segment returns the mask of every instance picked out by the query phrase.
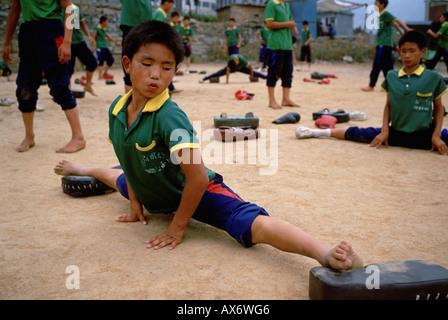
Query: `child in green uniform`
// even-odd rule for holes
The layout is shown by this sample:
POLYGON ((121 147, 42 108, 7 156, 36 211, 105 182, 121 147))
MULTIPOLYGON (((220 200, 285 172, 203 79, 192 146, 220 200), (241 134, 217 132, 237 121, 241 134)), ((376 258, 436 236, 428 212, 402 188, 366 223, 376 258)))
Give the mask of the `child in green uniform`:
POLYGON ((162 0, 161 5, 160 7, 153 12, 153 19, 162 22, 167 22, 167 15, 171 10, 174 4, 174 0, 162 0))
MULTIPOLYGON (((267 243, 281 250, 301 254, 315 259, 323 265, 338 269, 362 266, 362 261, 352 249, 349 243, 344 241, 332 248, 321 242, 292 224, 270 217, 266 211, 255 204, 244 201, 223 182, 222 176, 205 167, 200 150, 199 141, 187 116, 171 99, 167 90, 169 84, 183 58, 183 43, 179 35, 167 24, 156 21, 143 22, 129 33, 125 43, 125 54, 123 61, 125 69, 131 76, 133 88, 127 95, 118 97, 112 104, 109 113, 109 137, 123 171, 114 176, 116 180, 107 182, 113 185, 121 194, 129 199, 131 212, 120 216, 117 221, 128 222, 140 221, 146 225, 146 220, 143 213, 144 208, 153 213, 169 213, 176 212, 166 231, 146 242, 147 247, 157 249, 167 246, 172 249, 182 242, 187 225, 192 218, 224 230, 245 247, 250 247, 257 243, 267 243)), ((79 174, 71 163, 62 161, 55 169, 56 173, 63 174, 72 173, 79 174)), ((94 170, 83 170, 86 174, 95 175, 94 170)))
POLYGON ((108 47, 108 44, 106 38, 115 43, 118 47, 122 47, 120 43, 111 37, 107 31, 108 21, 107 17, 103 16, 100 19, 100 23, 94 29, 93 33, 93 37, 96 43, 97 55, 99 63, 98 72, 99 70, 99 79, 106 79, 112 76, 107 73, 114 62, 114 59, 111 52, 108 47), (103 74, 103 66, 106 61, 106 67, 103 74))
POLYGON ((186 74, 190 73, 191 57, 192 50, 191 49, 191 42, 192 42, 194 38, 194 34, 192 29, 190 26, 190 18, 188 17, 184 17, 182 26, 181 27, 181 36, 183 40, 184 44, 185 57, 186 61, 186 74))
POLYGON ((267 63, 267 57, 268 59, 267 52, 267 47, 268 39, 269 35, 268 30, 264 24, 264 27, 257 30, 256 34, 255 34, 260 43, 259 56, 259 67, 258 72, 265 71, 266 71, 267 63))
POLYGON ((281 109, 281 106, 292 106, 299 107, 290 99, 290 90, 292 86, 293 62, 293 49, 291 31, 294 38, 298 33, 296 23, 292 20, 292 16, 289 3, 283 0, 270 0, 267 4, 265 8, 264 16, 269 33, 269 39, 267 47, 269 51, 269 66, 268 70, 267 83, 269 99, 269 107, 276 109, 281 109), (279 78, 281 78, 283 95, 281 105, 277 103, 274 93, 276 84, 279 78))
POLYGON ((34 133, 34 114, 36 110, 38 95, 38 90, 42 82, 42 72, 44 72, 54 101, 59 104, 64 111, 71 128, 72 137, 67 145, 56 151, 62 153, 72 153, 85 148, 86 142, 82 132, 76 100, 73 96, 70 89, 70 77, 68 71, 68 62, 71 57, 72 27, 69 27, 72 13, 66 12, 72 2, 61 0, 49 0, 45 1, 31 0, 14 0, 8 17, 3 50, 3 61, 9 65, 12 61, 10 57, 10 44, 15 30, 19 22, 21 12, 22 18, 19 34, 19 54, 20 58, 16 94, 25 127, 25 138, 15 151, 24 152, 35 146, 34 133))
POLYGON ((410 30, 405 23, 398 19, 387 11, 388 0, 376 0, 375 5, 379 10, 379 29, 377 35, 377 43, 376 52, 370 77, 369 85, 361 90, 368 92, 373 91, 378 79, 380 73, 382 70, 385 78, 386 78, 388 72, 393 69, 394 62, 393 57, 393 45, 392 27, 396 28, 402 36, 403 32, 400 27, 405 31, 409 31, 410 30))
POLYGON ((370 147, 380 147, 383 143, 387 146, 399 146, 418 149, 437 150, 443 155, 448 155, 448 130, 442 128, 444 113, 441 98, 447 89, 442 77, 436 71, 426 70, 420 65, 420 60, 426 53, 426 36, 418 31, 409 31, 399 41, 400 51, 404 66, 400 71, 392 71, 388 73, 386 80, 382 83, 382 88, 388 93, 383 118, 382 128, 360 128, 356 127, 327 129, 311 129, 299 126, 295 132, 298 139, 325 136, 331 136, 336 138, 359 142, 370 143, 370 147))
POLYGON ((231 18, 230 18, 228 23, 228 27, 225 32, 225 47, 227 51, 229 56, 233 54, 239 54, 239 50, 241 46, 241 39, 242 39, 240 30, 235 26, 235 19, 231 18))
POLYGON ((443 57, 448 71, 448 12, 446 12, 440 16, 440 21, 442 24, 440 28, 436 34, 430 29, 427 30, 427 33, 431 35, 433 38, 438 39, 438 46, 436 54, 430 62, 427 67, 428 69, 433 70, 439 61, 441 57, 443 57))
POLYGON ((306 71, 310 71, 311 65, 311 50, 310 43, 312 39, 311 31, 309 30, 308 25, 308 21, 303 21, 302 26, 303 26, 302 33, 302 43, 301 47, 300 64, 298 68, 298 72, 302 70, 303 63, 306 59, 308 63, 308 70, 306 71))

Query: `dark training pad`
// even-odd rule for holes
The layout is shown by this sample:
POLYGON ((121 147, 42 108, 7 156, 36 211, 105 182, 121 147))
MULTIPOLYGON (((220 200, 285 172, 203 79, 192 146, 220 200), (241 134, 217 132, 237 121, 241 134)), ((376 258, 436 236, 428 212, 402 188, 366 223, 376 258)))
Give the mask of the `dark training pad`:
POLYGON ((408 261, 392 261, 383 263, 371 264, 360 269, 337 270, 321 267, 311 268, 309 276, 309 297, 313 300, 448 300, 448 270, 438 265, 426 261, 416 260, 410 260, 408 261))
POLYGON ((317 120, 318 119, 323 115, 329 115, 337 118, 337 122, 340 123, 342 123, 350 121, 350 114, 341 110, 339 110, 335 112, 330 112, 330 110, 326 108, 322 110, 317 112, 314 112, 313 115, 313 120, 317 120))
MULTIPOLYGON (((103 195, 111 193, 116 190, 112 188, 93 177, 89 176, 64 176, 61 180, 62 189, 64 193, 74 197, 86 197, 99 195, 103 195)), ((120 169, 120 166, 117 166, 113 169, 120 169)))
POLYGON ((299 122, 301 118, 300 114, 292 112, 290 112, 273 121, 273 123, 278 124, 293 123, 297 123, 299 122))
POLYGON ((214 124, 215 128, 224 127, 250 127, 256 129, 259 125, 259 118, 255 116, 252 112, 250 112, 243 116, 241 115, 236 115, 230 116, 224 113, 219 116, 214 116, 214 124))

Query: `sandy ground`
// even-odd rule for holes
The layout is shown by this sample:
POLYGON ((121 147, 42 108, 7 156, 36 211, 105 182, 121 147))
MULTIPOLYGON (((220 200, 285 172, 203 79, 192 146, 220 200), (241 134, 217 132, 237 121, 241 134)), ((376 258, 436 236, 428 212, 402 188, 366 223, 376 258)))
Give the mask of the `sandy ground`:
MULTIPOLYGON (((88 143, 86 149, 74 154, 62 155, 54 152, 69 140, 70 132, 64 114, 52 100, 47 86, 39 88, 39 101, 46 110, 35 114, 36 146, 26 153, 17 153, 14 149, 23 139, 24 129, 17 103, 9 107, 0 107, 0 155, 2 177, 0 189, 0 299, 308 299, 309 270, 319 264, 312 259, 278 251, 263 244, 246 250, 224 232, 194 221, 189 224, 183 243, 171 251, 146 249, 145 241, 164 231, 172 216, 148 215, 148 225, 117 223, 114 218, 129 211, 129 203, 117 193, 89 198, 72 198, 61 191, 61 177, 52 172, 54 167, 62 158, 93 166, 110 167, 118 164, 111 145, 108 141, 108 106, 123 90, 121 69, 114 69, 116 85, 106 85, 104 81, 95 80, 94 87, 99 97, 88 95, 78 101, 83 129, 88 143), (67 289, 66 282, 72 274, 66 267, 76 265, 80 273, 80 289, 67 289)), ((226 183, 246 200, 262 205, 271 215, 290 221, 332 246, 344 239, 349 241, 367 264, 398 260, 426 260, 448 268, 448 198, 446 194, 448 183, 448 159, 436 153, 398 148, 371 149, 366 145, 326 138, 322 139, 296 140, 294 133, 297 124, 274 125, 272 121, 290 111, 298 112, 303 117, 299 124, 313 127, 312 113, 323 108, 367 111, 369 120, 338 125, 380 126, 386 94, 378 89, 372 93, 364 93, 359 89, 367 84, 371 65, 313 65, 313 71, 334 73, 340 77, 327 85, 301 82, 310 72, 296 72, 291 97, 303 107, 274 110, 267 107, 267 92, 264 81, 250 84, 246 75, 233 73, 230 85, 205 83, 198 85, 199 74, 179 76, 175 87, 185 90, 174 96, 174 100, 184 109, 200 134, 205 160, 208 167, 222 174, 226 183), (226 112, 231 115, 241 115, 251 111, 258 117, 265 134, 255 145, 242 142, 235 144, 245 155, 230 148, 226 151, 221 143, 210 139, 214 116, 226 112), (248 101, 237 101, 233 95, 239 88, 255 93, 255 99, 248 101), (249 150, 255 150, 255 156, 248 157, 249 150)), ((15 83, 1 78, 0 96, 14 98, 15 83)), ((192 69, 214 72, 223 66, 218 64, 196 65, 192 69)), ((280 100, 281 90, 278 86, 276 93, 280 100)), ((448 94, 442 100, 448 105, 448 94)))

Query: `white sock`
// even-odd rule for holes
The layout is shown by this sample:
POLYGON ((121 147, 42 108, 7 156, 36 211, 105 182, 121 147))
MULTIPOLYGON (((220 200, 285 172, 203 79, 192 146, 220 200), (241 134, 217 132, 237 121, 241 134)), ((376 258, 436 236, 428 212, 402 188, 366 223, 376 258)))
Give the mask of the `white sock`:
POLYGON ((330 137, 331 135, 331 129, 311 129, 313 137, 317 137, 326 136, 330 137))

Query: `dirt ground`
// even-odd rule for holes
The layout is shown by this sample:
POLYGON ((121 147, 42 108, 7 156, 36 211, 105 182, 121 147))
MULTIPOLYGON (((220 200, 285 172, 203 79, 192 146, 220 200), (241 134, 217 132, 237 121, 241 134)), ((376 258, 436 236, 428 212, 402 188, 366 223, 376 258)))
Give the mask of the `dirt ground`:
MULTIPOLYGON (((88 94, 78 102, 83 130, 87 141, 87 148, 74 154, 61 155, 54 151, 70 140, 70 131, 63 112, 52 100, 47 85, 39 88, 39 102, 46 110, 35 114, 36 146, 24 154, 14 151, 24 137, 23 123, 16 103, 9 107, 0 107, 0 155, 2 177, 0 187, 0 299, 174 299, 308 299, 309 270, 319 264, 311 259, 279 251, 267 245, 258 245, 246 250, 224 232, 195 221, 190 222, 183 242, 172 251, 146 249, 145 241, 166 230, 172 216, 146 214, 149 224, 115 222, 116 217, 129 211, 129 203, 117 193, 87 198, 74 198, 62 193, 61 178, 52 171, 59 160, 66 159, 92 166, 109 167, 118 165, 112 146, 108 141, 108 109, 112 101, 124 92, 121 69, 113 69, 117 85, 108 85, 94 77, 97 98, 88 94), (80 276, 79 289, 69 289, 67 285, 72 274, 68 266, 76 266, 80 276)), ((312 66, 314 71, 336 74, 340 79, 332 79, 329 85, 302 82, 311 73, 295 71, 291 96, 302 107, 277 110, 269 109, 265 82, 251 83, 245 74, 231 74, 231 84, 197 83, 202 75, 194 73, 177 77, 176 87, 184 91, 172 96, 194 124, 201 140, 206 165, 224 176, 224 181, 245 200, 259 204, 273 216, 292 222, 326 243, 334 245, 341 240, 349 241, 367 264, 399 260, 426 260, 448 268, 448 198, 446 194, 448 183, 448 158, 435 153, 394 147, 373 149, 366 145, 328 138, 297 140, 294 133, 297 124, 276 125, 271 122, 289 111, 301 114, 300 125, 314 127, 311 113, 326 108, 368 112, 367 121, 343 123, 336 126, 380 126, 386 94, 378 88, 372 93, 361 92, 361 88, 367 85, 371 65, 321 64, 312 66), (252 112, 259 117, 263 136, 254 143, 240 142, 225 146, 211 138, 213 117, 224 112, 232 116, 252 112), (253 100, 237 101, 233 95, 239 88, 256 94, 253 100)), ((0 96, 14 98, 16 85, 1 77, 0 96)), ((220 64, 193 64, 192 69, 210 73, 222 68, 220 64)), ((276 93, 279 100, 282 92, 278 85, 276 93)), ((448 106, 448 94, 442 100, 448 106)))

